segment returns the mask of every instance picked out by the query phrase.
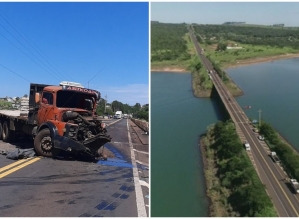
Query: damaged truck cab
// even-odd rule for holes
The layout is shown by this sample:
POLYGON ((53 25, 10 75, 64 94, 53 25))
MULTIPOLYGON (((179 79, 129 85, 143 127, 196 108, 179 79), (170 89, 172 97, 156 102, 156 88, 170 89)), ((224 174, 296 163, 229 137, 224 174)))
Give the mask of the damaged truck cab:
POLYGON ((54 156, 54 151, 63 150, 75 154, 94 158, 100 155, 98 150, 106 143, 111 141, 111 137, 107 134, 106 124, 102 122, 96 114, 96 106, 97 102, 100 98, 100 93, 94 90, 85 88, 78 83, 68 82, 61 82, 59 86, 53 86, 38 84, 30 84, 29 107, 29 111, 28 118, 29 124, 32 124, 32 134, 34 137, 34 148, 39 155, 50 157, 54 156))

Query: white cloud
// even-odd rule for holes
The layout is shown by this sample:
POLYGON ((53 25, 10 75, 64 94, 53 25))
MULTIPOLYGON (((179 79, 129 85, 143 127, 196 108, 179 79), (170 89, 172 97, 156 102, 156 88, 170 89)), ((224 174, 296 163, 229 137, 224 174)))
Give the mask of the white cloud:
POLYGON ((102 98, 106 99, 106 94, 107 96, 108 103, 110 103, 115 100, 116 100, 124 104, 135 105, 136 103, 140 103, 141 105, 150 103, 149 102, 149 85, 145 84, 128 84, 130 85, 126 85, 117 87, 109 87, 111 86, 105 87, 101 87, 100 91, 101 95, 102 98))

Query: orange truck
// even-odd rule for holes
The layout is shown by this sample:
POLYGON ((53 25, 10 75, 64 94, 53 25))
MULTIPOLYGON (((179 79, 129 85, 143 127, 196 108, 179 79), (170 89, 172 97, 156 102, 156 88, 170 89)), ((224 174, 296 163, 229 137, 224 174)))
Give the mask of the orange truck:
POLYGON ((28 115, 24 116, 19 115, 17 111, 0 110, 0 140, 7 142, 14 141, 19 135, 29 135, 33 137, 34 141, 34 147, 37 154, 46 157, 53 157, 61 150, 78 155, 82 157, 93 158, 100 156, 99 149, 106 143, 111 141, 111 137, 107 134, 106 125, 99 118, 96 113, 96 108, 97 102, 100 98, 100 92, 90 89, 85 88, 78 83, 70 82, 62 82, 57 86, 38 84, 30 84, 29 102, 29 108, 28 115))

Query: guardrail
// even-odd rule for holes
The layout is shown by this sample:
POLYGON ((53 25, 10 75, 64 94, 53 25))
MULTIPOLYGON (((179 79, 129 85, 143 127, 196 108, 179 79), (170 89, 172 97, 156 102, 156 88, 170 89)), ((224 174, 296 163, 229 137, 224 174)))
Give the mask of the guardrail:
POLYGON ((142 120, 131 118, 131 122, 132 121, 140 128, 144 131, 148 133, 149 131, 149 123, 143 120, 142 120))

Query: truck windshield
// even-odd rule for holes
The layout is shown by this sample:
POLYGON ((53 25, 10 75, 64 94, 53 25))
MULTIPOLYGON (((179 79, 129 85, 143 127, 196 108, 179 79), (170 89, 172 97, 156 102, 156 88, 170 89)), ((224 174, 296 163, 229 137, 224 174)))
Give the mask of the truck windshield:
POLYGON ((95 98, 94 96, 89 94, 72 91, 66 91, 62 90, 57 92, 56 106, 58 107, 65 108, 77 108, 89 110, 92 110, 94 104, 95 98))

